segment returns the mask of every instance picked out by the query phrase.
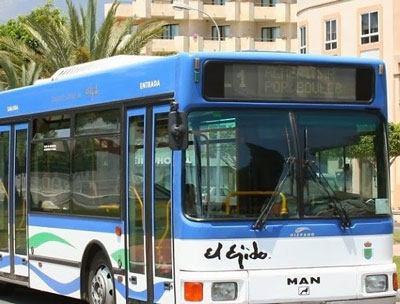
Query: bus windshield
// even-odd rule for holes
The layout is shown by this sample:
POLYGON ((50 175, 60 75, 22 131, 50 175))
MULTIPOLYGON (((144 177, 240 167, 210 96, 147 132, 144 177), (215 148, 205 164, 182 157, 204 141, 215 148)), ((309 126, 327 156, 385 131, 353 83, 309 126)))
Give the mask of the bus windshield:
POLYGON ((370 113, 307 111, 226 110, 221 111, 193 112, 189 114, 189 146, 186 152, 184 196, 184 212, 191 218, 211 220, 257 219, 266 210, 267 219, 326 218, 338 218, 344 215, 349 218, 376 217, 391 214, 388 198, 388 172, 386 152, 386 139, 383 124, 379 116, 370 113))

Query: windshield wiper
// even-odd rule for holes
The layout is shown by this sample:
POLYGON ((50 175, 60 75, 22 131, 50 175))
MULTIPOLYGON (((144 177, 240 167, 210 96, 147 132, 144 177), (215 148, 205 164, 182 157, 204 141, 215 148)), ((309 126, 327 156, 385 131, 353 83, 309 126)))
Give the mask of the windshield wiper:
POLYGON ((252 226, 252 229, 257 230, 261 230, 264 226, 271 210, 276 201, 276 199, 280 194, 282 188, 290 174, 293 170, 292 169, 295 162, 295 157, 288 157, 285 162, 284 164, 284 168, 278 182, 276 187, 274 190, 274 192, 262 210, 259 216, 252 226))
POLYGON ((323 175, 319 167, 315 162, 310 156, 308 141, 308 130, 306 127, 304 130, 304 145, 303 150, 304 156, 304 166, 309 170, 307 170, 311 175, 312 178, 316 184, 321 186, 322 189, 326 192, 327 196, 332 203, 333 201, 333 207, 335 210, 341 221, 341 227, 344 229, 350 228, 351 224, 350 218, 341 201, 338 201, 335 195, 334 191, 326 179, 323 175))
MULTIPOLYGON (((280 191, 285 183, 290 174, 290 173, 294 172, 293 167, 295 163, 296 159, 293 155, 292 149, 292 145, 290 136, 288 128, 285 128, 285 135, 287 146, 288 157, 286 158, 282 172, 280 176, 277 184, 272 195, 265 206, 262 209, 260 214, 252 226, 252 229, 256 230, 260 230, 264 227, 270 212, 272 208, 276 201, 276 196, 280 195, 280 191)), ((292 131, 295 128, 295 120, 293 115, 289 113, 289 117, 292 131)), ((293 182, 293 173, 292 175, 292 184, 293 182)))
POLYGON ((316 184, 321 186, 321 187, 325 192, 330 201, 333 203, 333 207, 340 219, 341 223, 341 227, 345 229, 350 228, 351 224, 351 221, 348 213, 344 207, 342 202, 337 199, 332 188, 329 183, 326 179, 321 172, 316 172, 313 167, 316 167, 314 161, 310 160, 305 160, 304 163, 305 167, 307 167, 309 173, 316 184))

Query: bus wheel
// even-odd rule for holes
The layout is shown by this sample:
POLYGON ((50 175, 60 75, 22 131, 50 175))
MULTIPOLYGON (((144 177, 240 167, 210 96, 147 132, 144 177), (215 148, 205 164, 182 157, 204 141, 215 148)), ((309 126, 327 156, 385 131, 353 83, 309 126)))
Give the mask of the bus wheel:
POLYGON ((88 294, 89 302, 91 304, 114 304, 114 296, 113 277, 107 262, 102 253, 97 253, 94 258, 91 267, 89 274, 88 294))

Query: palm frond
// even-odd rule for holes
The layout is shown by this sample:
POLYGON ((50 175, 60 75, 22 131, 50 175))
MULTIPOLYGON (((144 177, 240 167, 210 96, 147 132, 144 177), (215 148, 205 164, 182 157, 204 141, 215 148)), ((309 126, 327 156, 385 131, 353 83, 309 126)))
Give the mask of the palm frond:
POLYGON ((39 79, 41 73, 42 67, 42 65, 34 62, 29 62, 26 68, 25 64, 23 67, 25 70, 25 77, 21 77, 21 85, 24 86, 33 85, 37 79, 39 79))
POLYGON ((6 82, 7 84, 6 76, 4 72, 1 68, 1 65, 0 67, 0 91, 2 91, 6 90, 6 82))
POLYGON ((19 60, 19 61, 23 62, 28 59, 37 61, 40 57, 38 54, 31 49, 24 43, 21 41, 11 39, 13 38, 8 37, 4 36, 6 37, 0 37, 0 49, 2 49, 1 53, 6 54, 11 57, 12 57, 13 61, 14 62, 19 60))
POLYGON ((86 13, 81 5, 81 9, 80 7, 83 29, 84 29, 83 33, 85 37, 85 45, 89 50, 91 54, 93 54, 95 46, 96 38, 97 34, 96 27, 96 15, 97 1, 95 0, 88 0, 86 11, 86 13))
POLYGON ((139 54, 142 48, 152 40, 160 37, 164 31, 164 27, 165 23, 161 21, 151 20, 143 23, 138 26, 137 30, 130 38, 125 45, 118 50, 118 54, 139 54))
POLYGON ((37 40, 40 47, 43 51, 43 55, 51 65, 47 65, 50 70, 53 65, 53 71, 57 70, 60 68, 71 65, 71 53, 73 48, 73 44, 70 38, 67 26, 63 24, 59 24, 55 22, 50 22, 45 26, 37 22, 33 21, 28 21, 26 28, 35 38, 37 40))
POLYGON ((79 47, 83 45, 84 45, 85 38, 83 35, 83 27, 80 21, 78 13, 76 9, 71 0, 66 0, 68 9, 68 18, 69 32, 70 38, 75 47, 79 47))
POLYGON ((114 1, 111 7, 108 12, 106 17, 100 28, 100 29, 96 38, 96 43, 93 52, 93 59, 98 59, 108 57, 109 44, 113 36, 114 29, 117 25, 115 19, 116 12, 118 8, 119 4, 117 1, 114 1))
POLYGON ((115 24, 113 28, 113 31, 108 44, 108 48, 107 52, 108 56, 114 56, 118 54, 118 50, 124 47, 130 38, 131 36, 131 30, 134 24, 135 24, 135 20, 134 18, 130 18, 126 20, 119 24, 115 24))
POLYGON ((0 66, 2 70, 3 70, 7 85, 6 89, 11 89, 19 87, 18 74, 16 66, 12 63, 11 58, 4 54, 0 56, 0 66))

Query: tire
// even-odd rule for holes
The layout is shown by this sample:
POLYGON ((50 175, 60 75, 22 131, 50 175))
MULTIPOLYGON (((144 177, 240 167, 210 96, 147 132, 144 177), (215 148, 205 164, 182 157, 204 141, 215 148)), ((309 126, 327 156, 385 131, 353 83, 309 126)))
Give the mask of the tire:
POLYGON ((100 251, 94 256, 89 273, 88 280, 88 300, 90 304, 115 304, 114 288, 113 277, 110 269, 111 269, 106 259, 102 253, 100 251))

